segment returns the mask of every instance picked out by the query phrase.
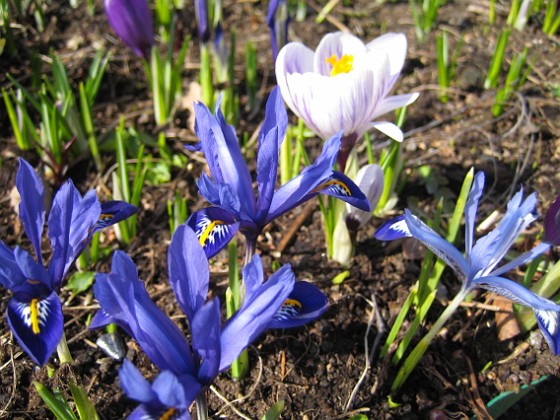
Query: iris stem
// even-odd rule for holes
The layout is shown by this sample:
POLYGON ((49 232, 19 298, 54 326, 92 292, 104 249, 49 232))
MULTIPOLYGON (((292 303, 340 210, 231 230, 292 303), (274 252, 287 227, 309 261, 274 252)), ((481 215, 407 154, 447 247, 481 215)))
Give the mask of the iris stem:
POLYGON ((206 398, 205 391, 203 391, 197 396, 196 400, 197 420, 207 420, 208 418, 208 411, 207 402, 206 398))
POLYGON ((57 346, 57 351, 60 361, 61 364, 66 363, 73 363, 73 359, 69 350, 64 331, 61 339, 57 346))
POLYGON ((395 391, 401 387, 421 359, 431 342, 441 330, 445 324, 466 297, 471 290, 467 288, 463 287, 462 288, 448 305, 440 316, 433 325, 425 336, 419 342, 407 358, 400 369, 395 380, 392 385, 391 390, 395 391))

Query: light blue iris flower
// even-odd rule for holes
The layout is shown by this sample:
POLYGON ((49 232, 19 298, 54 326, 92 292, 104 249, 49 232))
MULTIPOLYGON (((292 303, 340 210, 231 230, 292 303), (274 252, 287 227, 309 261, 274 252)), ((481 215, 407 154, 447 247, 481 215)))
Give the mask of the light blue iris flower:
MULTIPOLYGON (((555 243, 544 241, 504 265, 498 266, 517 238, 537 216, 536 208, 537 198, 535 192, 524 198, 523 190, 518 191, 508 204, 505 215, 494 230, 475 241, 474 236, 476 215, 485 180, 483 172, 479 172, 475 176, 473 185, 469 194, 465 210, 465 255, 409 211, 405 210, 405 215, 387 222, 379 228, 375 235, 378 240, 390 240, 406 237, 413 237, 421 242, 453 269, 462 282, 460 294, 464 297, 474 289, 480 287, 508 298, 517 303, 531 307, 535 313, 540 329, 555 355, 560 352, 560 305, 539 296, 517 283, 501 276, 505 273, 531 260, 547 251, 555 243)), ((548 231, 552 232, 555 227, 549 226, 548 231)), ((549 233, 549 237, 555 236, 549 233)))

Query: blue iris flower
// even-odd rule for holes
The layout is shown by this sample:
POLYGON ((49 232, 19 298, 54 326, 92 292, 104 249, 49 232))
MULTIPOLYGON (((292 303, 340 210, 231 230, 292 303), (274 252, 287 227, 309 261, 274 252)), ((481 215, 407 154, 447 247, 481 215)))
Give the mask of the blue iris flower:
MULTIPOLYGON (((550 220, 548 231, 551 238, 549 242, 545 241, 500 267, 498 265, 520 234, 537 216, 536 208, 537 200, 535 192, 524 198, 522 188, 508 203, 505 215, 494 230, 475 241, 474 236, 476 213, 484 185, 484 174, 480 172, 475 175, 474 182, 468 197, 465 209, 465 255, 406 209, 405 215, 389 221, 380 227, 374 236, 381 240, 391 240, 404 237, 413 237, 421 242, 453 269, 462 282, 462 287, 459 293, 465 297, 472 290, 479 287, 504 296, 515 302, 532 308, 536 316, 540 329, 555 355, 560 353, 560 305, 539 296, 517 283, 501 276, 505 273, 531 260, 549 250, 553 242, 557 229, 550 220)), ((550 218, 554 218, 558 209, 553 204, 550 218)))
POLYGON ((17 246, 13 250, 0 241, 0 284, 14 293, 8 303, 7 318, 10 327, 19 344, 37 364, 44 365, 47 361, 61 339, 63 334, 63 314, 58 294, 64 278, 72 264, 85 248, 95 232, 123 220, 136 212, 137 208, 126 203, 114 201, 100 204, 93 189, 82 197, 71 181, 66 182, 55 195, 48 219, 48 235, 51 243, 52 255, 47 266, 44 262, 41 249, 41 240, 46 211, 44 200, 45 196, 43 182, 26 160, 20 159, 16 180, 16 186, 20 195, 19 215, 21 222, 35 252, 35 259, 26 251, 17 246))
POLYGON ((169 280, 178 302, 189 322, 192 341, 191 346, 181 331, 151 300, 133 262, 123 251, 114 253, 111 274, 97 274, 94 291, 102 309, 95 316, 90 327, 97 328, 115 322, 132 336, 155 365, 161 370, 152 384, 146 381, 130 361, 125 361, 119 373, 122 388, 129 397, 141 403, 132 414, 130 418, 159 418, 163 415, 172 413, 180 418, 189 418, 189 406, 213 381, 219 373, 227 369, 243 350, 267 328, 283 328, 301 324, 317 317, 326 309, 326 297, 313 286, 303 282, 296 282, 290 266, 286 264, 265 281, 261 262, 257 255, 244 269, 245 298, 238 312, 223 325, 220 320, 220 306, 218 298, 207 299, 209 284, 208 260, 193 230, 185 224, 177 229, 172 239, 168 254, 169 280))
POLYGON ((288 35, 288 26, 290 20, 288 10, 288 2, 285 0, 270 0, 269 2, 266 20, 267 25, 270 29, 272 54, 275 61, 279 51, 287 43, 288 35))
POLYGON ((265 119, 258 136, 258 149, 256 175, 258 198, 253 191, 251 174, 243 158, 234 128, 227 124, 217 104, 215 116, 200 102, 195 104, 196 123, 195 129, 200 142, 190 150, 203 150, 213 179, 203 173, 198 181, 199 192, 215 207, 206 208, 193 213, 187 222, 195 231, 209 258, 225 247, 238 230, 246 237, 248 248, 253 249, 257 238, 267 224, 283 214, 321 193, 341 199, 364 211, 371 211, 370 205, 364 194, 349 178, 333 169, 341 143, 339 133, 325 142, 322 152, 313 164, 307 167, 297 176, 275 191, 280 147, 285 135, 287 126, 287 116, 279 91, 277 87, 272 92, 267 103, 265 119))

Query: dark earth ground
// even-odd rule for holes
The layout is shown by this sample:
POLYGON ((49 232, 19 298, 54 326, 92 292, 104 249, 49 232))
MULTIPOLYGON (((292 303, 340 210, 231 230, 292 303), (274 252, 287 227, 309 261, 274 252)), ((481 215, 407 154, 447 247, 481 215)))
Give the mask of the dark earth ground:
MULTIPOLYGON (((371 235, 383 219, 377 218, 358 234, 359 243, 349 277, 340 286, 332 286, 332 280, 343 268, 326 260, 320 211, 315 206, 280 257, 276 251, 280 241, 305 210, 299 209, 270 226, 260 243, 266 269, 275 261, 292 264, 299 279, 315 282, 329 297, 332 305, 321 319, 301 329, 265 333, 249 350, 253 369, 250 377, 236 384, 225 373, 215 383, 216 392, 208 391, 210 412, 216 417, 237 418, 236 409, 249 418, 260 418, 270 405, 281 399, 286 400, 282 418, 329 419, 350 417, 350 413, 362 413, 371 418, 467 418, 476 414, 483 418, 482 406, 503 391, 516 389, 547 374, 553 375, 506 413, 508 418, 555 418, 559 407, 558 384, 559 364, 538 332, 499 342, 494 312, 475 306, 459 309, 402 389, 391 398, 401 406, 389 408, 390 387, 396 371, 387 360, 371 359, 371 366, 348 414, 343 409, 366 364, 364 338, 371 347, 377 333, 371 302, 376 300, 383 322, 389 327, 419 274, 418 252, 379 243, 371 235), (370 322, 374 322, 368 338, 365 332, 370 322)), ((493 92, 481 89, 499 28, 504 26, 508 2, 499 3, 497 25, 487 26, 488 1, 449 1, 441 10, 437 26, 449 29, 453 46, 461 34, 463 41, 455 80, 447 105, 438 101, 435 38, 433 32, 423 44, 416 41, 408 1, 381 4, 360 0, 347 7, 339 3, 322 26, 313 23, 319 5, 310 0, 306 22, 291 24, 291 36, 314 47, 324 33, 346 27, 366 41, 389 30, 408 34, 409 52, 397 92, 421 91, 420 99, 409 108, 405 129, 405 185, 393 213, 399 214, 412 197, 419 197, 418 206, 432 215, 436 202, 419 174, 419 166, 429 165, 439 180, 440 189, 456 195, 467 170, 472 166, 487 173, 486 194, 480 210, 481 220, 497 208, 503 210, 508 197, 523 184, 528 191, 538 191, 542 213, 558 192, 560 126, 559 103, 551 91, 559 83, 559 38, 548 38, 540 32, 538 19, 531 20, 523 32, 513 31, 508 48, 508 58, 528 47, 533 68, 525 85, 508 105, 502 118, 491 117, 493 92)), ((172 127, 154 128, 141 63, 113 38, 98 3, 94 18, 87 16, 84 5, 76 10, 55 3, 47 8, 47 29, 42 35, 34 31, 29 17, 17 31, 18 56, 11 60, 5 53, 0 59, 0 86, 7 87, 6 72, 28 85, 31 48, 47 55, 50 48, 62 56, 73 80, 81 80, 97 47, 113 48, 113 54, 95 108, 99 131, 105 133, 115 126, 121 113, 138 128, 153 134, 162 128, 172 139, 171 145, 177 153, 183 153, 181 143, 195 139, 186 122, 188 110, 180 110, 172 127)), ((100 333, 87 331, 86 320, 97 308, 90 295, 72 300, 65 308, 66 332, 75 363, 71 370, 62 368, 49 380, 45 368, 38 370, 14 342, 4 319, 0 325, 0 416, 8 418, 51 418, 31 383, 35 380, 66 390, 69 376, 76 376, 85 385, 102 418, 123 418, 135 405, 121 393, 117 377, 118 362, 106 357, 94 344, 100 333)), ((187 168, 174 168, 170 184, 145 187, 138 221, 139 235, 127 248, 158 305, 188 331, 166 280, 166 252, 169 239, 166 202, 179 187, 192 210, 204 206, 194 183, 204 165, 191 159, 187 168)), ((239 42, 251 35, 259 52, 259 77, 264 79, 262 94, 266 94, 274 83, 263 2, 225 2, 225 31, 235 28, 239 42)), ((0 174, 0 237, 9 246, 27 242, 10 202, 10 191, 14 183, 17 149, 3 107, 0 111, 0 136, 3 165, 0 174)), ((83 192, 101 183, 92 163, 82 161, 70 168, 68 174, 83 192)), ((137 345, 124 335, 128 357, 150 377, 157 373, 137 345)), ((212 263, 212 280, 222 296, 227 282, 226 256, 220 255, 212 263)), ((187 58, 184 84, 196 77, 198 60, 196 41, 187 58)), ((197 36, 190 3, 181 17, 180 33, 197 36)), ((251 119, 243 112, 237 133, 254 132, 263 113, 251 119)), ((442 281, 451 297, 458 289, 458 280, 446 270, 442 281)), ((427 331, 444 306, 436 301, 421 332, 427 331)), ((541 224, 537 221, 523 243, 531 247, 541 224)), ((94 269, 107 272, 110 260, 104 258, 94 269)), ((480 294, 473 301, 491 304, 491 295, 480 294)), ((1 294, 0 311, 4 312, 10 294, 1 294)), ((35 153, 24 154, 37 168, 40 164, 35 153)), ((240 66, 239 85, 243 92, 243 72, 240 66)), ((108 164, 114 157, 105 155, 108 164)))

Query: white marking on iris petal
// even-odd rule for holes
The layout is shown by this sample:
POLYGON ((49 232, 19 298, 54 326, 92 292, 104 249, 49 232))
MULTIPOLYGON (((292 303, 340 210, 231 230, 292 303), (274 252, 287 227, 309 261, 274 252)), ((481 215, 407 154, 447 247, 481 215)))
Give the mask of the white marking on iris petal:
POLYGON ((41 329, 45 327, 50 310, 49 303, 45 300, 33 299, 31 302, 27 303, 22 302, 17 304, 15 309, 19 314, 21 319, 27 327, 31 329, 34 334, 39 334, 41 329))
POLYGON ((287 299, 280 308, 274 316, 274 319, 279 320, 288 320, 297 317, 300 313, 302 309, 302 303, 294 299, 287 299))
POLYGON ((229 226, 222 221, 216 220, 212 220, 207 217, 201 218, 196 226, 196 235, 199 241, 202 246, 208 245, 212 245, 216 243, 218 239, 220 240, 226 236, 229 231, 229 226))

